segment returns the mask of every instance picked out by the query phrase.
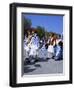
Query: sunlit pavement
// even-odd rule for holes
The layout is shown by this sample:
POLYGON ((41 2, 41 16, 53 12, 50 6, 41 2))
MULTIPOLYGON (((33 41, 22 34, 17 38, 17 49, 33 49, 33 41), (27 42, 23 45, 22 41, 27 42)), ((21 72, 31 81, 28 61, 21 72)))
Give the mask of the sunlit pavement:
POLYGON ((47 60, 43 61, 45 60, 36 62, 34 64, 24 65, 24 75, 29 75, 42 74, 54 74, 63 73, 63 60, 60 60, 56 61, 53 59, 48 59, 50 60, 47 60))

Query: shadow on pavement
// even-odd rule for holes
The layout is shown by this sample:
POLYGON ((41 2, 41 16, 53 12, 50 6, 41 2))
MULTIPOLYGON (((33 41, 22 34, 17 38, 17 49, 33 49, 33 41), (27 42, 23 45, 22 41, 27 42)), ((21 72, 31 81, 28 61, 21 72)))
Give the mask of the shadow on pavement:
POLYGON ((41 67, 41 65, 40 64, 36 64, 33 66, 38 67, 42 68, 41 67))
POLYGON ((31 68, 26 66, 25 68, 24 66, 24 73, 32 72, 33 71, 37 69, 31 69, 31 68))

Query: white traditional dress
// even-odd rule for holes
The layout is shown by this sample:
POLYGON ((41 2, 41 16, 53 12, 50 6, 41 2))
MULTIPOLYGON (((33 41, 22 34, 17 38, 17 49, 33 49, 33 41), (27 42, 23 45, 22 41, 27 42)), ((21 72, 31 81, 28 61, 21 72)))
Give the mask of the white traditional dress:
POLYGON ((30 45, 30 51, 29 56, 36 56, 37 54, 37 50, 39 47, 39 39, 37 35, 36 34, 31 38, 30 45))
POLYGON ((28 39, 29 38, 25 37, 24 42, 24 50, 29 51, 28 43, 28 39))
POLYGON ((38 54, 39 58, 43 58, 44 61, 47 57, 47 51, 45 45, 46 44, 44 44, 41 49, 40 49, 38 54))
POLYGON ((54 54, 54 46, 53 45, 49 45, 48 48, 48 58, 52 58, 54 54))
POLYGON ((29 52, 30 48, 28 46, 28 38, 26 36, 24 40, 24 46, 23 44, 24 48, 24 54, 25 58, 28 58, 29 56, 29 52))

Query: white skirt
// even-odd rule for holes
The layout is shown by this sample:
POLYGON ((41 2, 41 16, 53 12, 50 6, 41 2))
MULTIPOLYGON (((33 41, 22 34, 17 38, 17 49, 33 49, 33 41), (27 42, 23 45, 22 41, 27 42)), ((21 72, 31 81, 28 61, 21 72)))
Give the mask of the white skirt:
POLYGON ((48 52, 53 53, 54 53, 54 47, 51 45, 49 45, 48 48, 48 52))
POLYGON ((29 55, 35 56, 36 54, 37 56, 37 49, 38 49, 37 45, 31 45, 29 55))

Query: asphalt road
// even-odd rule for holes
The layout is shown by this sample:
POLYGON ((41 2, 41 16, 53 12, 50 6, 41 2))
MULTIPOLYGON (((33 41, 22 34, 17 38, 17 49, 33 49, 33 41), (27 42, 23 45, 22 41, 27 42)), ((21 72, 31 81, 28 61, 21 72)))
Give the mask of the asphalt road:
POLYGON ((63 60, 60 60, 56 61, 53 59, 48 59, 50 60, 40 61, 39 61, 33 64, 28 64, 30 65, 26 64, 28 65, 24 65, 24 75, 29 75, 42 74, 52 74, 63 73, 63 60))
MULTIPOLYGON (((28 64, 24 65, 23 63, 22 67, 23 66, 22 74, 23 72, 22 76, 24 74, 25 75, 29 75, 42 74, 52 74, 63 73, 63 60, 60 60, 56 61, 53 59, 47 59, 49 60, 46 59, 47 55, 48 55, 47 50, 44 48, 42 48, 38 53, 38 57, 42 58, 46 58, 44 60, 42 59, 41 59, 38 61, 32 64, 28 64)), ((24 57, 23 58, 25 59, 23 59, 25 62, 26 55, 28 57, 25 51, 24 52, 24 57)), ((51 54, 49 54, 49 57, 51 57, 51 54)))

